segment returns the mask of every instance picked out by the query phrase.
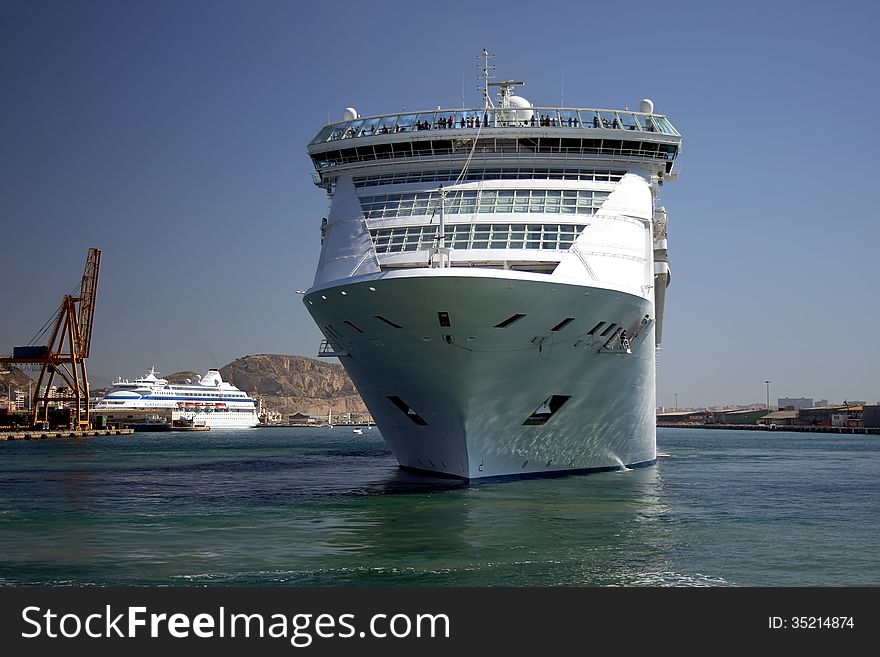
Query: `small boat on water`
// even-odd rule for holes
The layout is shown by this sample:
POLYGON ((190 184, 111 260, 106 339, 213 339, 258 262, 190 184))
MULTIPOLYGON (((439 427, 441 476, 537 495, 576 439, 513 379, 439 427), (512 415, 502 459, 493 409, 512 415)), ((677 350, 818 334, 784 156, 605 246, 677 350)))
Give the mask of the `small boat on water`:
POLYGON ((151 432, 170 431, 172 427, 171 424, 156 416, 154 417, 147 417, 141 422, 128 423, 125 426, 137 432, 151 432))
POLYGON ((358 427, 357 427, 353 429, 353 433, 356 434, 363 434, 363 432, 362 428, 358 427))

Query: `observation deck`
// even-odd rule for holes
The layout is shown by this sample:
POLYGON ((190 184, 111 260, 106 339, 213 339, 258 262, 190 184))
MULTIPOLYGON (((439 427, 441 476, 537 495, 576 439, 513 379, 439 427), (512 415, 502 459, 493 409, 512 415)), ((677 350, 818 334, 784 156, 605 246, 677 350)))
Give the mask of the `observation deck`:
POLYGON ((496 155, 502 160, 514 158, 577 160, 588 158, 611 161, 663 163, 662 169, 669 174, 680 147, 682 137, 664 115, 624 110, 532 106, 527 108, 496 108, 446 109, 362 117, 325 125, 307 147, 321 180, 328 170, 398 159, 412 160, 449 161, 465 158, 472 153, 482 159, 496 155))

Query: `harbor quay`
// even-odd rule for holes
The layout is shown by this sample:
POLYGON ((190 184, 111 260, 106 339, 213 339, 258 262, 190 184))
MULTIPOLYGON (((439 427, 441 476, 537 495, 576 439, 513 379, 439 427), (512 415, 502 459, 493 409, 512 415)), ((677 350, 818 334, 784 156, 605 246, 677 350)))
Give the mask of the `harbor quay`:
POLYGON ((27 429, 8 431, 0 431, 0 442, 4 441, 27 440, 39 440, 69 438, 77 438, 93 436, 114 436, 131 435, 135 433, 133 429, 127 428, 121 428, 117 429, 107 429, 75 430, 65 429, 61 430, 27 429))
POLYGON ((880 435, 880 428, 874 427, 841 427, 759 424, 729 424, 707 423, 689 423, 657 422, 657 428, 686 428, 732 430, 749 431, 764 431, 810 433, 854 434, 865 435, 880 435))

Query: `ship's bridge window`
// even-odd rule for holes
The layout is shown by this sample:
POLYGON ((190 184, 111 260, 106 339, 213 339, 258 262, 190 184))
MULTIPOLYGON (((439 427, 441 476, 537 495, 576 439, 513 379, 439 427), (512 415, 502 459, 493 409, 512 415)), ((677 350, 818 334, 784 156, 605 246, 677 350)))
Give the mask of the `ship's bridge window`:
POLYGON ((618 112, 618 117, 621 119, 624 129, 631 130, 640 130, 641 128, 636 118, 635 114, 627 112, 618 112))
POLYGON ((560 127, 579 127, 580 119, 576 110, 560 110, 559 115, 560 127))
POLYGON ((400 132, 406 132, 415 130, 417 115, 415 114, 406 114, 398 117, 396 128, 400 132))
POLYGON ((334 141, 342 139, 346 136, 346 131, 349 124, 348 123, 344 124, 337 124, 333 126, 327 139, 327 141, 334 141))
POLYGON ((469 224, 460 224, 458 225, 446 226, 446 243, 450 248, 465 249, 469 248, 473 226, 469 224))
MULTIPOLYGON (((463 191, 454 192, 448 195, 447 200, 444 207, 444 211, 451 214, 466 213, 472 213, 476 211, 478 194, 477 190, 461 190, 463 191)), ((432 211, 439 211, 439 197, 433 204, 432 211)))
POLYGON ((653 118, 656 123, 659 127, 661 132, 665 134, 674 135, 678 135, 678 132, 676 131, 665 117, 655 116, 651 118, 653 118))
POLYGON ((372 118, 364 120, 364 121, 361 127, 361 134, 365 136, 376 134, 376 130, 379 123, 379 118, 372 118))
MULTIPOLYGON (((608 192, 580 190, 463 190, 448 194, 444 207, 444 214, 503 213, 533 213, 594 214, 608 196, 608 192)), ((433 215, 439 213, 440 199, 439 191, 367 196, 359 198, 366 219, 375 219, 419 215, 433 215)))
POLYGON ((444 111, 442 112, 437 112, 435 116, 435 127, 446 129, 458 127, 455 123, 455 112, 449 111, 444 111))
POLYGON ((332 125, 327 125, 322 129, 316 137, 312 140, 311 144, 316 144, 325 142, 329 140, 329 136, 333 133, 336 128, 332 125))
POLYGON ((421 125, 423 129, 428 129, 433 126, 434 122, 434 112, 428 112, 426 113, 421 113, 417 115, 416 120, 417 124, 421 125))
MULTIPOLYGON (((492 224, 446 224, 445 229, 445 246, 454 249, 510 249, 569 250, 586 224, 538 224, 498 223, 492 224)), ((437 245, 439 226, 431 225, 376 229, 370 231, 377 253, 397 253, 427 250, 437 245)))
MULTIPOLYGON (((497 112, 483 108, 429 111, 416 114, 392 115, 347 121, 324 126, 310 144, 317 144, 335 140, 412 130, 465 128, 472 129, 480 127, 496 128, 503 127, 551 127, 614 128, 614 117, 609 115, 617 114, 622 124, 628 120, 624 113, 644 118, 648 115, 626 111, 615 112, 611 110, 579 109, 563 109, 537 106, 532 108, 533 121, 517 120, 515 111, 501 110, 497 112)), ((657 125, 646 129, 678 136, 677 132, 665 118, 653 115, 658 121, 657 125)), ((632 125, 638 126, 639 121, 633 121, 632 125)))
POLYGON ((490 248, 497 248, 504 249, 508 248, 508 240, 509 242, 511 232, 509 224, 495 224, 491 226, 491 237, 490 248))
POLYGON ((622 124, 617 116, 616 112, 610 111, 601 111, 596 114, 598 114, 601 125, 599 126, 607 129, 622 129, 622 124))
POLYGON ((397 116, 388 116, 380 118, 377 128, 377 133, 382 134, 394 133, 397 120, 397 116))
POLYGON ((580 110, 579 114, 582 127, 590 129, 599 127, 600 125, 596 112, 587 110, 580 110))
MULTIPOLYGON (((636 138, 626 141, 623 150, 618 144, 608 143, 606 139, 573 139, 567 131, 565 139, 546 137, 509 137, 497 136, 479 139, 474 150, 479 154, 506 153, 532 156, 536 153, 562 153, 573 156, 601 154, 630 158, 671 159, 658 154, 655 141, 639 139, 633 132, 623 132, 621 123, 614 112, 601 112, 605 116, 600 122, 598 116, 594 117, 597 127, 621 129, 620 133, 636 138)), ((367 145, 313 154, 313 162, 318 170, 342 164, 390 159, 454 156, 468 157, 473 147, 473 139, 459 138, 453 140, 410 140, 390 142, 383 140, 367 145)), ((649 124, 646 128, 650 133, 673 130, 666 120, 655 124, 652 117, 646 117, 649 124)), ((373 128, 384 134, 393 133, 396 127, 380 121, 373 128)), ((441 134, 454 135, 454 131, 442 129, 441 134)), ((365 120, 364 127, 370 123, 365 120)))

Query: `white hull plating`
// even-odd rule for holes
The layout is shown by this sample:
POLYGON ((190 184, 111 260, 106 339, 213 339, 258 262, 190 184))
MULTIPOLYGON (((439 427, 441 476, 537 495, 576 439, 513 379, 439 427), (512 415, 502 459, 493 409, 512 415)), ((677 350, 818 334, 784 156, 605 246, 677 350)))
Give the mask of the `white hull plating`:
POLYGON ((321 252, 312 289, 305 293, 305 303, 326 339, 319 355, 339 356, 401 466, 472 479, 619 468, 655 462, 655 352, 662 330, 664 294, 669 278, 667 215, 657 201, 663 182, 678 178, 672 167, 681 147, 681 136, 648 98, 639 103, 639 111, 540 106, 512 93, 521 81, 490 83, 490 54, 483 50, 483 105, 361 117, 353 107, 345 110, 342 121, 325 125, 308 145, 317 180, 332 201, 328 215, 321 220, 321 252), (489 88, 498 86, 498 106, 491 100, 489 88))
POLYGON ((304 301, 318 324, 344 354, 340 357, 400 465, 470 479, 501 476, 534 475, 652 463, 656 459, 655 426, 655 350, 653 321, 642 324, 642 319, 653 316, 653 302, 639 294, 602 287, 561 283, 544 275, 505 271, 446 269, 420 269, 372 274, 310 290, 304 301), (544 401, 565 399, 552 414, 532 416, 544 401), (629 351, 615 338, 622 327, 632 339, 629 351), (504 327, 496 326, 516 315, 524 315, 504 327), (528 424, 529 417, 545 420, 544 424, 528 424))

